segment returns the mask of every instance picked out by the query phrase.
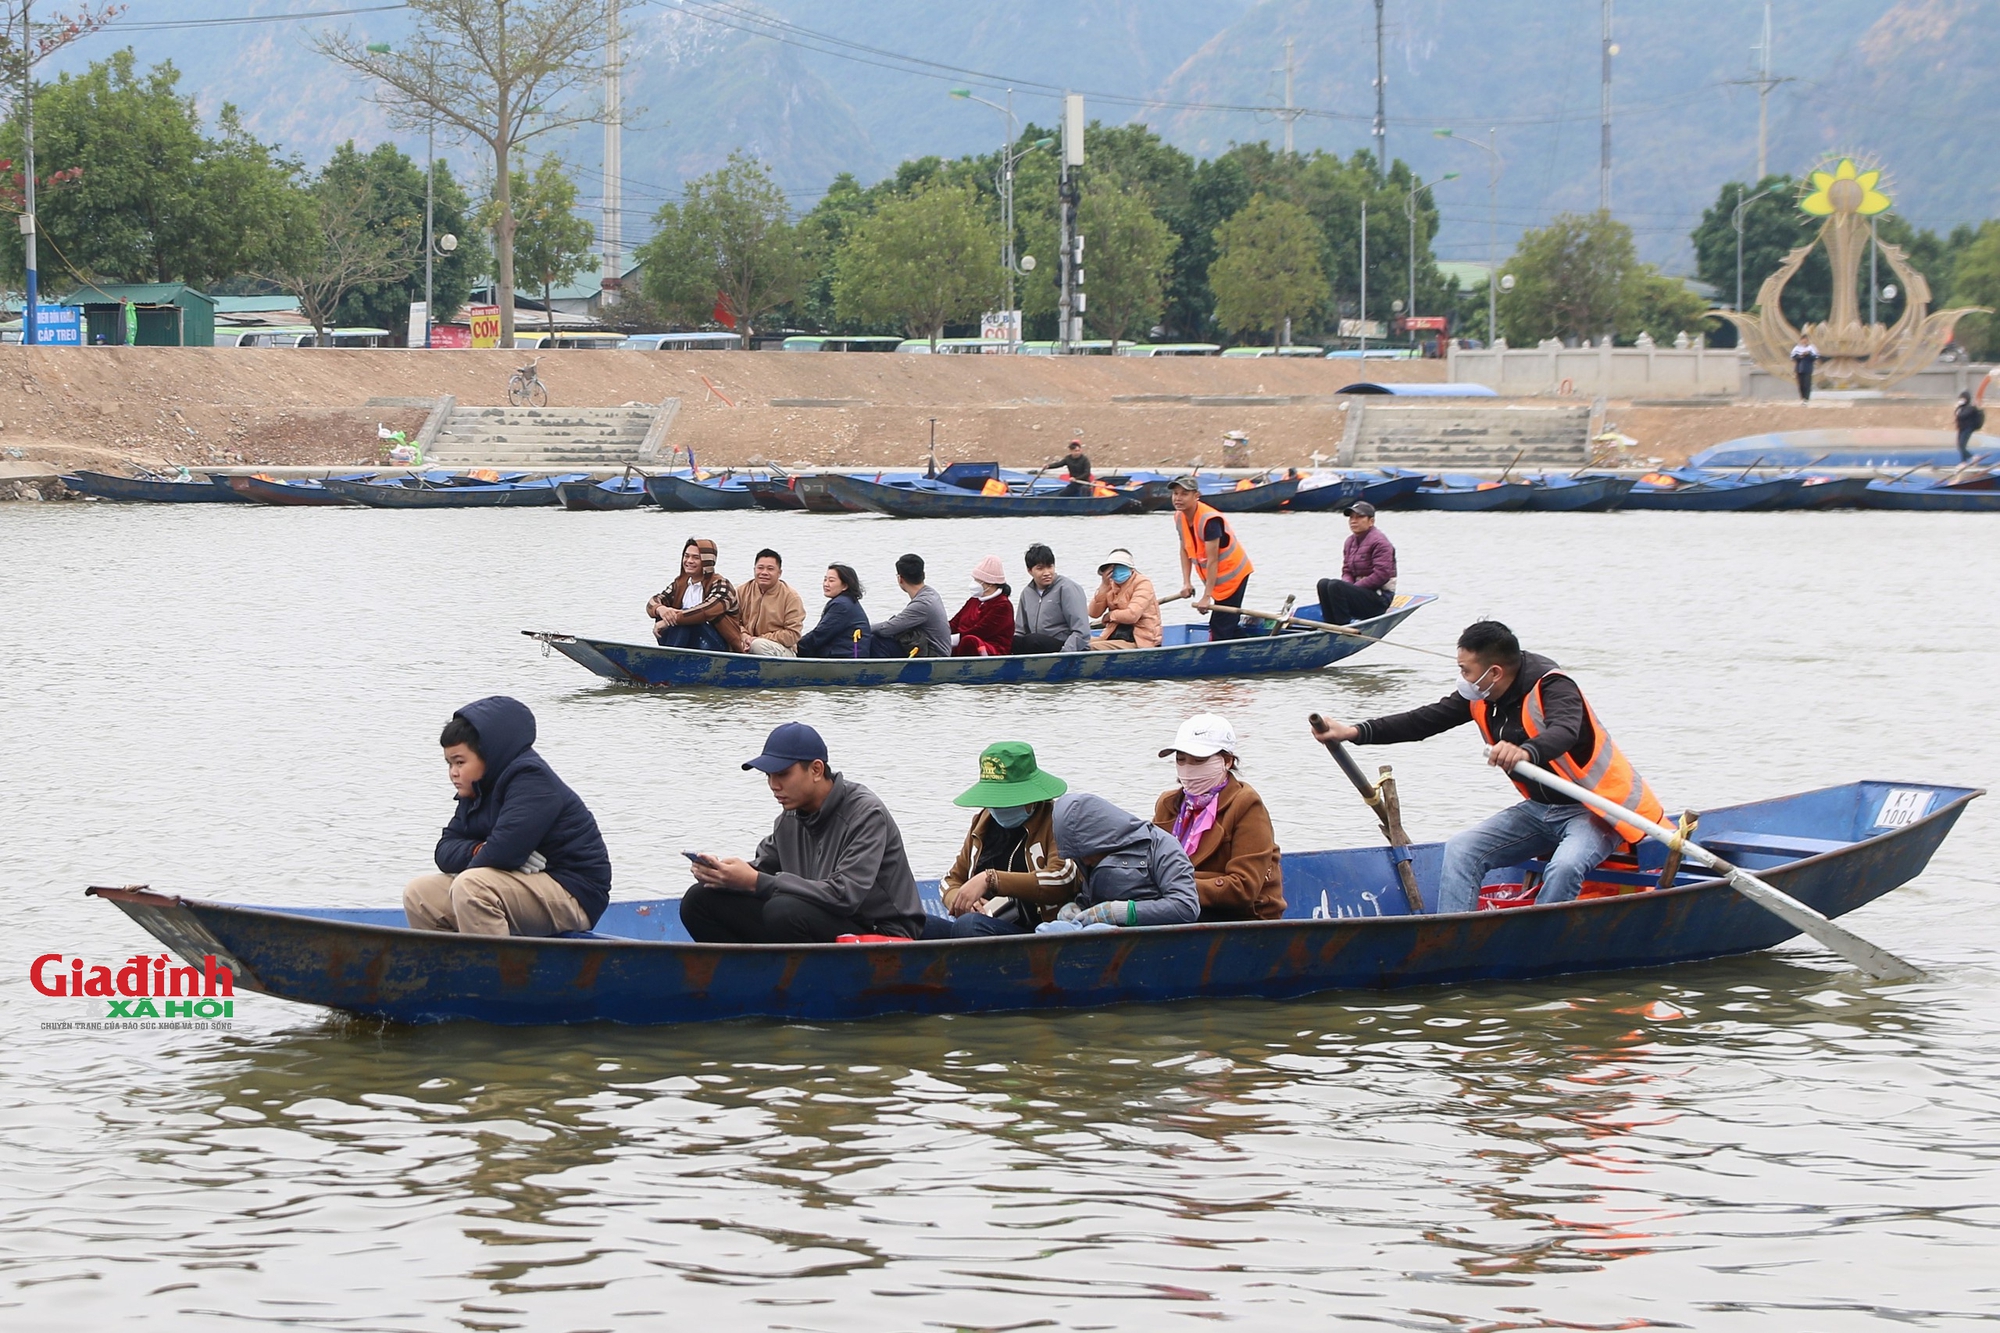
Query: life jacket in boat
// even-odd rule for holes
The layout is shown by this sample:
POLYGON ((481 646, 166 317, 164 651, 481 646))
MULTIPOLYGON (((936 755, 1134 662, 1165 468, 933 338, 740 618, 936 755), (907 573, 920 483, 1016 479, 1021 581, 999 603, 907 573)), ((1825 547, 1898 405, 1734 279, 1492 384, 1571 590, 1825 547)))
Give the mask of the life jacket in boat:
POLYGON ((1253 572, 1253 565, 1236 537, 1227 518, 1211 507, 1198 502, 1192 513, 1177 513, 1184 551, 1200 575, 1210 598, 1226 598, 1242 585, 1253 572), (1209 569, 1206 545, 1202 535, 1211 519, 1220 519, 1223 525, 1215 569, 1209 569))
MULTIPOLYGON (((1612 739, 1578 689, 1593 736, 1593 748, 1587 762, 1579 765, 1568 752, 1546 759, 1544 766, 1556 775, 1585 788, 1644 819, 1660 823, 1665 812, 1660 801, 1612 739)), ((1529 689, 1521 707, 1521 727, 1531 740, 1547 728, 1542 689, 1551 678, 1568 676, 1560 671, 1548 671, 1529 689)), ((1471 713, 1488 745, 1497 743, 1487 700, 1473 700, 1471 713)), ((1613 827, 1626 844, 1636 844, 1646 836, 1644 830, 1629 822, 1616 822, 1613 827)), ((1535 799, 1531 788, 1520 778, 1512 779, 1525 798, 1535 799)))

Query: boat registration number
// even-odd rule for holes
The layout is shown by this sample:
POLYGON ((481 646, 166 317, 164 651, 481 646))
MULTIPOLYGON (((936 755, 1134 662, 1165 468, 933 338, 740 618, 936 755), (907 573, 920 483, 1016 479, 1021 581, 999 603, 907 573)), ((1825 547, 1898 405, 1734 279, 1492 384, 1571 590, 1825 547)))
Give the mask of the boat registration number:
POLYGON ((1908 826, 1925 816, 1929 811, 1935 793, 1922 789, 1891 789, 1885 798, 1880 812, 1873 826, 1880 828, 1899 828, 1908 826))

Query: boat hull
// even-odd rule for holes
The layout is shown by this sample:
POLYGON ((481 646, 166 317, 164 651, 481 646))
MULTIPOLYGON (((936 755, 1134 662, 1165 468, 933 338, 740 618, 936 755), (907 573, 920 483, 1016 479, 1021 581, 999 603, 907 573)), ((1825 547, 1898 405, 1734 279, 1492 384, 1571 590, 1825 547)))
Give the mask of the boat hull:
POLYGON ((1409 494, 1401 507, 1413 509, 1470 512, 1495 512, 1527 509, 1530 502, 1532 488, 1522 483, 1501 483, 1484 488, 1460 487, 1442 488, 1420 487, 1409 494))
POLYGON ((752 480, 745 484, 755 507, 774 510, 803 510, 807 506, 791 481, 771 480, 752 480))
POLYGON ((211 479, 195 481, 170 481, 120 477, 88 471, 64 475, 62 481, 68 489, 102 500, 121 502, 168 503, 248 503, 247 497, 211 479))
POLYGON ((958 495, 937 491, 904 489, 831 473, 824 478, 828 493, 840 501, 876 513, 901 518, 951 518, 1029 516, 1093 516, 1115 514, 1135 507, 1131 495, 1095 496, 1071 496, 1059 492, 1037 495, 988 496, 970 492, 958 495))
POLYGON ((1920 486, 1888 482, 1874 482, 1867 487, 1864 503, 1868 508, 1949 512, 2000 512, 2000 491, 1920 486))
MULTIPOLYGON (((1343 477, 1336 482, 1311 488, 1299 488, 1283 507, 1290 512, 1323 512, 1343 509, 1364 498, 1367 484, 1354 477, 1343 477)), ((1414 490, 1416 482, 1411 482, 1406 490, 1414 490)))
MULTIPOLYGON (((1451 915, 1408 914, 1386 848, 1287 854, 1283 867, 1289 907, 1285 919, 931 942, 806 945, 707 945, 688 942, 673 898, 614 904, 588 937, 542 939, 407 930, 398 909, 280 910, 191 900, 139 889, 94 889, 197 969, 209 955, 232 973, 235 987, 373 1018, 414 1023, 464 1019, 515 1025, 596 1022, 659 1024, 761 1017, 797 1021, 841 1021, 891 1014, 1073 1009, 1203 998, 1289 999, 1330 992, 1452 985, 1654 967, 1764 950, 1798 933, 1718 880, 1681 880, 1673 887, 1547 906, 1451 915)), ((1923 869, 1977 790, 1906 784, 1930 793, 1926 815, 1898 828, 1835 831, 1819 815, 1885 806, 1889 783, 1856 783, 1703 814, 1707 838, 1728 847, 1733 836, 1768 848, 1762 855, 1737 852, 1771 883, 1830 917, 1839 917, 1907 883, 1923 869)), ((1442 846, 1415 847, 1413 865, 1431 907, 1442 846)), ((922 886, 929 910, 937 911, 935 884, 922 886)), ((1650 882, 1643 860, 1630 886, 1650 882)))
MULTIPOLYGON (((973 685, 1202 678, 1314 671, 1366 649, 1434 597, 1424 594, 1399 594, 1388 613, 1350 626, 1360 637, 1309 630, 1208 643, 1205 639, 1157 648, 995 657, 904 658, 782 658, 623 643, 543 631, 523 631, 601 677, 623 684, 653 687, 747 689, 871 687, 886 685, 973 685)), ((1167 628, 1169 636, 1206 634, 1197 627, 1178 625, 1167 628)))
POLYGON ((255 503, 285 507, 344 507, 353 502, 327 489, 322 482, 290 483, 253 476, 210 474, 214 482, 255 503))
POLYGON ((1294 499, 1299 489, 1299 478, 1288 478, 1249 488, 1202 493, 1201 501, 1219 512, 1244 514, 1270 512, 1280 509, 1294 499))
POLYGON ((755 507, 755 500, 746 488, 727 488, 674 476, 656 475, 647 478, 646 488, 655 503, 663 510, 681 512, 743 510, 755 507))
POLYGON ((1799 489, 1770 507, 1775 509, 1796 510, 1819 510, 1843 508, 1859 508, 1865 505, 1870 478, 1861 476, 1832 478, 1804 482, 1799 489))
POLYGON ((1805 484, 1800 478, 1783 478, 1723 486, 1695 484, 1664 490, 1651 490, 1641 486, 1631 490, 1624 502, 1624 508, 1638 510, 1673 510, 1707 512, 1739 512, 1783 507, 1805 484))
POLYGON ((554 507, 558 502, 556 485, 485 485, 417 486, 349 481, 330 478, 323 483, 329 491, 367 507, 403 509, 529 507, 554 507))
POLYGON ((1614 477, 1585 477, 1567 484, 1551 485, 1533 484, 1527 508, 1533 511, 1550 512, 1602 512, 1619 508, 1636 483, 1634 479, 1614 477))
POLYGON ((556 487, 558 501, 565 510, 590 512, 631 510, 644 507, 652 503, 651 497, 643 487, 614 490, 596 482, 563 482, 556 487))

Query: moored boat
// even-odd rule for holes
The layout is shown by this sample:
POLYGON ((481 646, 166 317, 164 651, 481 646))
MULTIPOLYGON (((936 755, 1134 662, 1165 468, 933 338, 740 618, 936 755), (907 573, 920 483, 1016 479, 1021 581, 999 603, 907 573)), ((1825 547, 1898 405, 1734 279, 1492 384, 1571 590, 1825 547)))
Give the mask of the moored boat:
POLYGON ((645 485, 645 478, 630 472, 598 482, 584 480, 560 482, 556 488, 558 501, 565 510, 594 512, 633 510, 653 503, 645 485))
POLYGON ((1531 487, 1522 482, 1490 480, 1468 475, 1447 474, 1434 478, 1428 478, 1406 496, 1402 508, 1470 512, 1494 512, 1526 509, 1531 499, 1531 487))
POLYGON ((925 488, 884 484, 831 473, 824 478, 827 493, 840 500, 869 511, 901 518, 1030 516, 1087 516, 1119 513, 1134 507, 1133 497, 1124 494, 1071 496, 1058 490, 1047 493, 991 495, 938 484, 925 488))
POLYGON ((1619 508, 1635 484, 1635 479, 1601 475, 1577 477, 1559 474, 1528 477, 1531 490, 1527 506, 1530 510, 1548 512, 1601 512, 1619 508))
MULTIPOLYGON (((285 507, 337 507, 349 505, 353 502, 329 489, 318 478, 283 480, 262 474, 247 475, 211 473, 210 477, 214 484, 225 487, 243 497, 256 503, 285 507)), ((366 481, 369 473, 347 474, 338 480, 366 481)))
POLYGON ((122 477, 85 470, 63 476, 61 480, 68 489, 102 500, 153 503, 248 503, 247 497, 209 478, 148 476, 136 478, 122 477))
MULTIPOLYGON (((1364 498, 1368 482, 1361 476, 1339 473, 1320 473, 1301 478, 1299 486, 1283 506, 1287 512, 1318 512, 1341 510, 1364 498)), ((1414 490, 1418 483, 1412 480, 1404 490, 1414 490)))
POLYGON ((755 508, 755 501, 743 478, 728 476, 713 480, 702 480, 670 475, 654 475, 646 479, 646 489, 660 509, 678 512, 735 510, 755 508))
POLYGON ((1625 498, 1624 507, 1635 510, 1746 511, 1781 507, 1806 484, 1801 476, 1751 480, 1692 470, 1678 470, 1671 473, 1653 473, 1642 476, 1625 498))
POLYGON ((804 510, 806 506, 797 489, 798 477, 751 479, 745 483, 745 487, 750 493, 755 507, 776 510, 804 510))
POLYGON ((1289 477, 1246 486, 1238 485, 1202 491, 1201 501, 1219 512, 1244 514, 1270 512, 1282 507, 1295 497, 1300 485, 1300 477, 1289 477))
POLYGON ((587 474, 577 473, 512 482, 462 482, 446 485, 434 485, 421 478, 395 481, 346 481, 330 477, 323 483, 329 491, 367 507, 404 509, 445 508, 553 507, 558 504, 558 486, 566 482, 583 480, 587 474))
POLYGON ((1971 485, 1945 485, 1932 481, 1917 481, 1905 479, 1871 481, 1864 491, 1864 503, 1868 508, 1952 512, 2000 512, 2000 489, 1989 484, 1971 485))
POLYGON ((1397 594, 1385 614, 1345 627, 1351 634, 1302 629, 1210 643, 1205 624, 1163 626, 1163 644, 1156 648, 985 657, 879 658, 786 658, 616 642, 547 631, 523 631, 596 674, 621 684, 656 687, 745 689, 828 688, 891 685, 973 685, 1100 680, 1184 679, 1314 671, 1366 649, 1435 597, 1428 594, 1397 594))
MULTIPOLYGON (((233 988, 373 1018, 412 1023, 464 1020, 520 1025, 596 1022, 659 1024, 758 1017, 831 1022, 891 1014, 1081 1008, 1198 998, 1288 999, 1322 993, 1495 982, 1662 966, 1770 949, 1797 931, 1720 880, 1683 873, 1660 886, 1662 850, 1648 843, 1628 870, 1606 865, 1585 882, 1588 896, 1569 903, 1460 914, 1410 913, 1387 846, 1288 853, 1281 859, 1287 914, 1276 920, 1080 931, 951 941, 793 945, 707 945, 690 941, 672 898, 612 903, 591 931, 557 938, 495 937, 409 930, 401 908, 286 908, 209 902, 139 888, 92 888, 196 969, 228 968, 233 988)), ((1701 812, 1701 841, 1827 917, 1841 917, 1918 876, 1978 790, 1934 784, 1859 782, 1701 812)), ((1442 844, 1409 849, 1425 908, 1434 910, 1442 844)), ((934 881, 919 886, 928 912, 942 912, 934 881)))

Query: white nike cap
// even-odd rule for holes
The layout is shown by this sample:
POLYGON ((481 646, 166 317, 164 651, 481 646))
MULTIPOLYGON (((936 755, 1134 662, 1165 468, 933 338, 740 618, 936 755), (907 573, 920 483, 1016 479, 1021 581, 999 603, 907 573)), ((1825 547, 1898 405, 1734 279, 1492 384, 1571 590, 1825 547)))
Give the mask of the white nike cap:
POLYGON ((1173 745, 1159 752, 1160 757, 1167 757, 1178 752, 1197 758, 1206 758, 1222 752, 1237 754, 1237 737, 1231 725, 1221 717, 1213 714, 1199 714, 1188 719, 1180 726, 1173 745))

